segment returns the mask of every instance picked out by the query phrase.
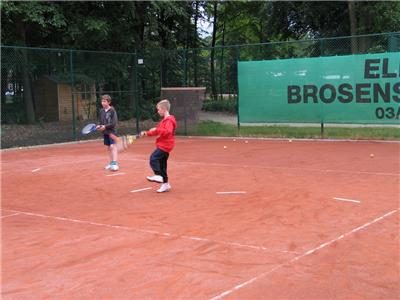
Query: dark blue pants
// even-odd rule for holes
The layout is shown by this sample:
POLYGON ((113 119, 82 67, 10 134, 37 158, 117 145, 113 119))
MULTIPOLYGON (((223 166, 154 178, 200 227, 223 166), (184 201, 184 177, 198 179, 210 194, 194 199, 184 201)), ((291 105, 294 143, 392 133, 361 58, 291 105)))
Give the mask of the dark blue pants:
POLYGON ((169 153, 158 148, 151 154, 150 159, 150 165, 154 173, 154 174, 162 176, 163 180, 164 183, 168 182, 167 169, 167 162, 169 155, 169 153))

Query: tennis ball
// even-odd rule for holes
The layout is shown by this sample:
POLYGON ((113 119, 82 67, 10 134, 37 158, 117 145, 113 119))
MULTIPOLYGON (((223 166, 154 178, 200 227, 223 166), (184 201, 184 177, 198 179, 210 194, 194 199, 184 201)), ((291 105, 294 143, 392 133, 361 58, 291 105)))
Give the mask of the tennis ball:
POLYGON ((223 148, 226 149, 228 147, 224 145, 223 148))
POLYGON ((247 144, 248 142, 246 139, 245 143, 247 144))
POLYGON ((292 142, 291 138, 290 140, 289 138, 289 142, 292 142))
POLYGON ((374 154, 370 154, 370 157, 373 158, 374 156, 374 154))
POLYGON ((236 142, 236 139, 233 139, 234 142, 236 142))

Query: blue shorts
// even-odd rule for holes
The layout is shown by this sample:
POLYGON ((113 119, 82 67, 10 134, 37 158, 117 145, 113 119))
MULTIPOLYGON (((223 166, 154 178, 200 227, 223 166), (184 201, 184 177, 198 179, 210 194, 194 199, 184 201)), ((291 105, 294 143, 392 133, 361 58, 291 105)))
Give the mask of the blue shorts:
POLYGON ((109 146, 112 144, 116 144, 116 142, 111 138, 110 138, 109 134, 104 134, 104 145, 109 146))

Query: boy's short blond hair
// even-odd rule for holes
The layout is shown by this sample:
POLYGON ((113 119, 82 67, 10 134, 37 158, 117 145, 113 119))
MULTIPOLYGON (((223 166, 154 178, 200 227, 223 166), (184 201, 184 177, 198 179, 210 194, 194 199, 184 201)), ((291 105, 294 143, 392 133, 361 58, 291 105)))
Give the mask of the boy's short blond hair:
POLYGON ((111 103, 112 101, 111 96, 107 94, 105 94, 101 96, 101 100, 105 99, 108 103, 111 103))
POLYGON ((159 106, 163 108, 167 111, 169 112, 170 111, 170 107, 171 105, 169 101, 170 100, 164 99, 160 101, 157 104, 157 106, 159 106))

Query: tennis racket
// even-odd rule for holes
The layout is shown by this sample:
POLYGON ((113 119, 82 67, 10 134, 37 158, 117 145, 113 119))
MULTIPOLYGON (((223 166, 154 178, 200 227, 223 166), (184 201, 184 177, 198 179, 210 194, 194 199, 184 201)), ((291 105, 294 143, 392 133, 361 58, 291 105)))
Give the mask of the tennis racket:
POLYGON ((81 131, 83 135, 84 133, 85 135, 90 133, 96 131, 96 124, 92 123, 85 125, 82 129, 81 131))
POLYGON ((117 147, 118 151, 123 151, 129 148, 129 146, 133 144, 136 140, 140 138, 140 135, 138 134, 134 134, 136 135, 125 135, 121 136, 118 138, 117 147))

